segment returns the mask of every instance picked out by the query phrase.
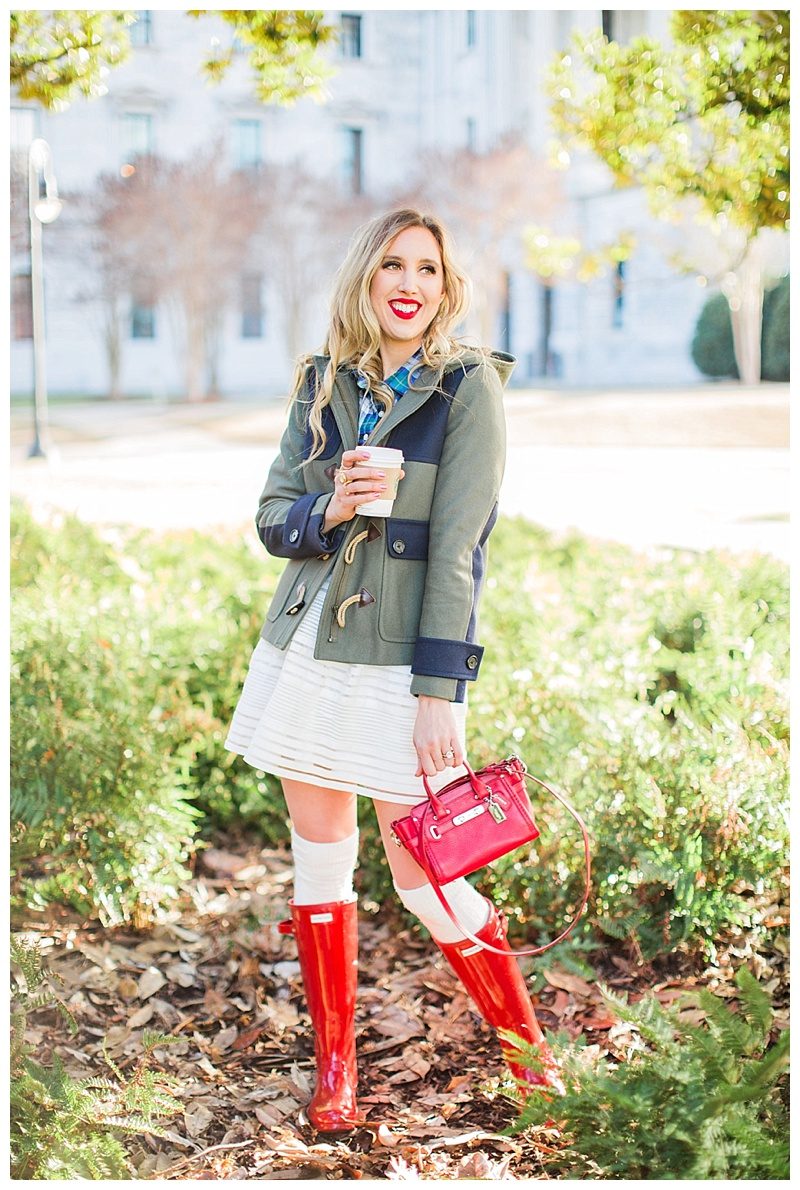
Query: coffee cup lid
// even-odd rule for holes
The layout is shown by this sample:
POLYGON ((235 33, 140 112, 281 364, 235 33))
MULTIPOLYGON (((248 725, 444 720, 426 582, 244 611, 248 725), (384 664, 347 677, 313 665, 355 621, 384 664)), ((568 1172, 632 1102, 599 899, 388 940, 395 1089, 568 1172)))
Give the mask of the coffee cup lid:
POLYGON ((389 465, 395 465, 402 464, 404 457, 402 450, 395 448, 366 446, 361 449, 370 451, 370 461, 378 464, 389 465))

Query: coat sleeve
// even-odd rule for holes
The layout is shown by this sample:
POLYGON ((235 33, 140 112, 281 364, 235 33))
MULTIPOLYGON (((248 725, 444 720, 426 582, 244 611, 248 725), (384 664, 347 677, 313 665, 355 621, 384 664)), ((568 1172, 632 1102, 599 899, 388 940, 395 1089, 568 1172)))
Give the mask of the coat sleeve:
POLYGON ((420 624, 412 665, 411 693, 431 695, 459 702, 464 701, 466 682, 477 678, 484 649, 477 643, 477 611, 486 565, 488 536, 496 520, 500 486, 505 465, 506 437, 502 384, 493 366, 482 361, 461 383, 452 403, 437 476, 430 519, 429 552, 420 624))
POLYGON ((322 532, 325 512, 333 492, 308 491, 302 465, 306 435, 305 419, 307 406, 305 401, 297 399, 292 404, 288 424, 281 440, 279 452, 270 469, 260 498, 256 521, 259 537, 269 553, 280 558, 299 559, 329 554, 338 549, 345 533, 337 527, 329 536, 322 532))

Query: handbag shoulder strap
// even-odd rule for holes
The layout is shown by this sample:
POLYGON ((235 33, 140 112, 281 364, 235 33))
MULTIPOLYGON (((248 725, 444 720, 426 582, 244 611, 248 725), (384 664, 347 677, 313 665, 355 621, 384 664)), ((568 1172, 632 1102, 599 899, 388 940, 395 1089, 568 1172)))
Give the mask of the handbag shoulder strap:
POLYGON ((448 903, 440 885, 432 871, 425 846, 425 834, 423 828, 429 808, 425 811, 420 820, 420 832, 421 850, 425 872, 439 900, 452 923, 471 941, 477 946, 492 953, 505 956, 524 957, 541 954, 563 941, 571 932, 580 919, 589 897, 591 889, 591 864, 588 831, 582 818, 566 799, 541 780, 526 772, 526 779, 534 781, 548 792, 567 809, 577 822, 581 830, 583 840, 585 869, 585 883, 581 903, 571 922, 556 938, 540 947, 514 950, 510 949, 501 950, 475 936, 460 922, 448 903))

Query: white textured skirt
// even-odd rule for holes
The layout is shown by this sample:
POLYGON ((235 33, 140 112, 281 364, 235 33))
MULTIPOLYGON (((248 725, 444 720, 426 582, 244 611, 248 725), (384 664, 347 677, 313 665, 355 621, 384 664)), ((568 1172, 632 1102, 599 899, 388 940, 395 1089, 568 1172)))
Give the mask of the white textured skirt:
MULTIPOLYGON (((418 701, 410 692, 411 666, 386 666, 344 663, 315 659, 314 650, 319 621, 327 587, 326 582, 307 611, 285 651, 261 639, 256 646, 224 747, 240 755, 254 768, 276 776, 395 803, 413 805, 426 797, 421 777, 415 777, 418 761, 412 740, 418 701)), ((465 748, 466 703, 452 703, 458 739, 465 748)), ((449 767, 428 782, 436 791, 463 771, 449 767)))

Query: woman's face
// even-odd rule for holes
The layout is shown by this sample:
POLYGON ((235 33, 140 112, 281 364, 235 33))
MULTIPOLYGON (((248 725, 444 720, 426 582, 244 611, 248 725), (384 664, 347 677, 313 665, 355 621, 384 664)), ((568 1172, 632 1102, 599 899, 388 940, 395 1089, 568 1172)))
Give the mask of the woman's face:
POLYGON ((381 329, 381 344, 396 351, 405 350, 405 358, 412 354, 421 343, 425 332, 437 313, 444 293, 443 267, 438 243, 435 237, 427 228, 417 226, 404 229, 390 242, 371 284, 369 294, 371 303, 381 329))

